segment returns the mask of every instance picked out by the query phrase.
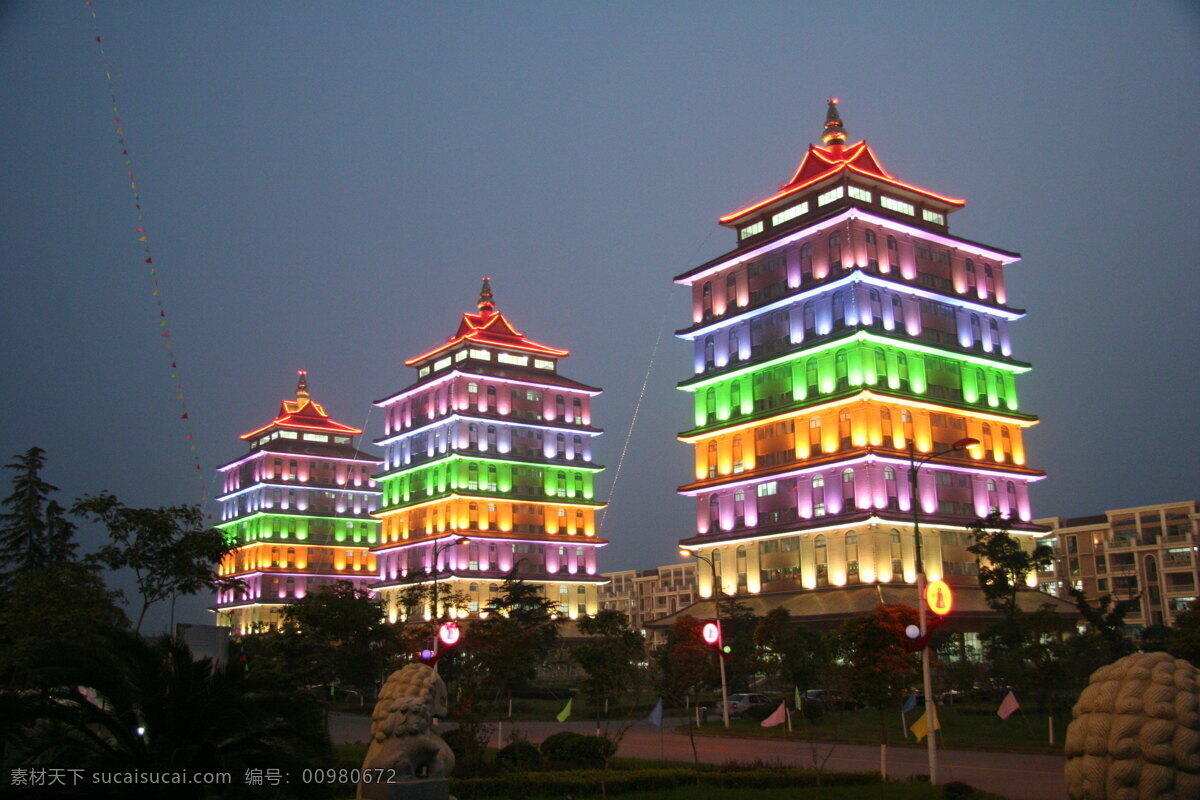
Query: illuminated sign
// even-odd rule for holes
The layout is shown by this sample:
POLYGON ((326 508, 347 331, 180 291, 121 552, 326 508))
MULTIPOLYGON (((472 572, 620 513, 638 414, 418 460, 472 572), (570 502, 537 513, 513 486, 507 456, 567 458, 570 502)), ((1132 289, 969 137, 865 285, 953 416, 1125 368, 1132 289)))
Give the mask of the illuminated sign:
POLYGON ((719 623, 714 621, 710 621, 705 623, 702 629, 702 637, 707 644, 715 646, 720 642, 721 634, 719 623))
POLYGON ((952 594, 949 586, 943 580, 936 580, 929 583, 925 593, 925 599, 931 611, 939 616, 943 616, 949 613, 952 607, 952 594))
POLYGON ((442 624, 438 630, 438 636, 443 645, 447 647, 451 647, 455 645, 460 641, 461 635, 461 631, 456 622, 450 621, 442 624))

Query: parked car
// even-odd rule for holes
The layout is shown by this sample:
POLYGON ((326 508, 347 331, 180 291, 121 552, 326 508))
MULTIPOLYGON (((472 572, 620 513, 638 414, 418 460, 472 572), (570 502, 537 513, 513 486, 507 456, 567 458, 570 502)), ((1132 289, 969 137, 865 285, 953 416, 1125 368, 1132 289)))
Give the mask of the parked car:
POLYGON ((854 710, 863 708, 864 704, 850 697, 840 690, 813 689, 805 692, 805 702, 815 702, 827 709, 834 710, 854 710))
MULTIPOLYGON (((766 695, 755 693, 741 693, 730 695, 727 699, 730 717, 742 715, 752 706, 769 704, 770 700, 766 695)), ((717 710, 719 714, 721 711, 721 704, 717 703, 717 710)))

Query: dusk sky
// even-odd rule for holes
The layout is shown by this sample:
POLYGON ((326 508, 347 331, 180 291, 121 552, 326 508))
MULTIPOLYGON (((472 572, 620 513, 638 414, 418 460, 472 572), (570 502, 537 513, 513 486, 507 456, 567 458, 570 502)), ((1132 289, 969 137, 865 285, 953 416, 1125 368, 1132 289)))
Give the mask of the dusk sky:
MULTIPOLYGON (((606 390, 594 405, 607 511, 600 570, 647 568, 677 560, 674 542, 693 533, 692 502, 673 493, 690 475, 691 454, 674 436, 690 425, 689 398, 672 387, 690 374, 689 346, 672 335, 690 321, 688 292, 671 277, 734 247, 734 236, 716 218, 776 190, 820 135, 827 97, 837 96, 851 142, 866 138, 886 168, 903 180, 969 201, 950 221, 951 233, 1024 255, 1007 271, 1010 303, 1029 312, 1013 326, 1014 355, 1035 368, 1017 380, 1022 408, 1043 420, 1027 434, 1028 463, 1049 473, 1034 489, 1034 516, 1067 516, 1200 497, 1197 448, 1200 162, 1200 16, 1194 3, 1056 2, 957 3, 141 3, 94 0, 204 480, 214 489, 214 469, 245 450, 237 435, 266 423, 294 390, 296 369, 308 369, 313 395, 335 418, 380 437, 383 419, 370 403, 411 384, 416 374, 402 362, 446 340, 489 274, 500 310, 531 339, 573 351, 561 372, 606 390), (618 482, 612 484, 648 366, 649 382, 618 482)), ((167 354, 90 9, 79 2, 5 2, 0 9, 0 256, 5 284, 0 298, 0 456, 42 446, 64 499, 108 489, 133 506, 197 502, 201 494, 167 354)), ((177 620, 213 623, 206 595, 178 604, 177 620)), ((85 549, 103 534, 84 529, 85 549)))

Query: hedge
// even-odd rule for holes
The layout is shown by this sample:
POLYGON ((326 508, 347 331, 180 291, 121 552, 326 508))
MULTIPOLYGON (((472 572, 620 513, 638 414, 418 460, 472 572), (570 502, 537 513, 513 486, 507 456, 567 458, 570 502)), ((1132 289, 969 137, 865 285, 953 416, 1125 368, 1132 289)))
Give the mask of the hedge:
MULTIPOLYGON (((639 791, 669 790, 680 786, 700 784, 711 786, 749 788, 780 788, 818 786, 818 773, 809 770, 789 769, 730 772, 697 771, 689 769, 611 770, 585 770, 558 772, 536 772, 487 778, 452 779, 452 793, 460 800, 520 800, 544 797, 559 798, 567 794, 598 793, 602 777, 608 793, 615 794, 639 791)), ((826 772, 819 775, 819 784, 825 786, 848 786, 874 784, 880 781, 879 773, 826 772)))

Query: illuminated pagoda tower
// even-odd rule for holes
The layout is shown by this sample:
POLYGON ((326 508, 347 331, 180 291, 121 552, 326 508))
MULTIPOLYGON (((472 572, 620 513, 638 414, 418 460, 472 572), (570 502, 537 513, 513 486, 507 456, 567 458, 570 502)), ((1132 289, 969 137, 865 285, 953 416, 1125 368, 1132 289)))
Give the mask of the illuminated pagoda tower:
MULTIPOLYGON (((900 181, 884 169, 865 140, 849 145, 835 100, 830 100, 821 146, 811 146, 791 178, 774 194, 719 219, 736 233, 736 248, 675 278, 692 290, 692 323, 676 334, 694 344, 694 376, 678 385, 694 397, 694 426, 679 437, 695 447, 695 476, 678 491, 696 500, 696 534, 679 542, 699 555, 699 593, 712 596, 714 571, 725 593, 747 596, 791 593, 772 599, 805 616, 857 603, 866 610, 889 594, 889 585, 915 582, 912 497, 909 488, 910 444, 917 459, 949 449, 965 437, 977 438, 981 446, 932 458, 919 471, 919 510, 926 575, 961 585, 969 596, 978 572, 967 524, 995 510, 1013 519, 1013 531, 1033 546, 1028 485, 1045 475, 1026 466, 1023 431, 1037 419, 1019 410, 1014 378, 1030 368, 1010 354, 1009 324, 1024 313, 1008 306, 1004 272, 1020 255, 951 235, 947 219, 966 202, 900 181)), ((915 603, 910 588, 887 597, 915 603)))
MULTIPOLYGON (((479 614, 507 574, 543 588, 545 597, 558 602, 559 613, 572 618, 598 610, 597 586, 606 582, 596 571, 596 549, 606 543, 596 536, 595 513, 605 505, 594 497, 594 478, 602 468, 592 462, 592 439, 602 432, 591 424, 591 399, 602 391, 559 375, 559 361, 570 353, 526 339, 495 306, 489 279, 484 279, 476 313, 464 313, 457 331, 445 343, 404 363, 417 369, 417 382, 375 404, 384 411, 385 436, 375 441, 386 449, 384 467, 375 477, 383 489, 381 542, 374 550, 380 566, 379 588, 393 621, 406 618, 407 610, 399 595, 407 588, 437 582, 436 596, 466 595, 467 605, 448 609, 453 616, 479 614)), ((427 592, 425 616, 433 612, 427 592)))
POLYGON ((379 523, 371 514, 378 508, 379 494, 373 476, 381 460, 356 449, 355 438, 362 430, 334 421, 309 394, 306 372, 300 371, 295 400, 284 400, 276 417, 267 424, 239 437, 249 444, 249 453, 219 468, 223 487, 221 521, 216 526, 239 545, 219 566, 219 575, 241 580, 241 588, 219 590, 216 607, 220 621, 241 634, 278 624, 280 607, 337 580, 347 580, 364 589, 376 579, 375 557, 368 549, 376 543, 379 523))

